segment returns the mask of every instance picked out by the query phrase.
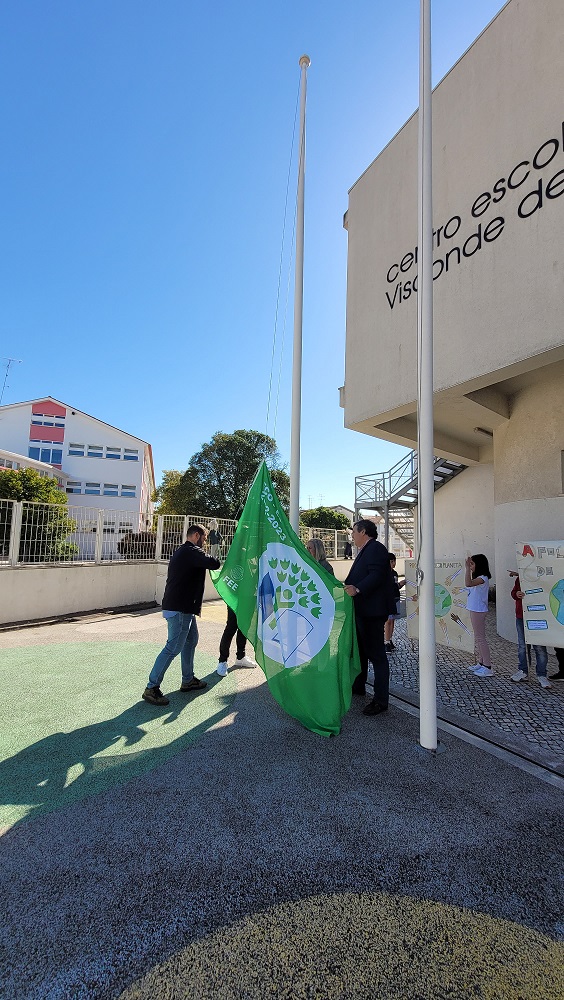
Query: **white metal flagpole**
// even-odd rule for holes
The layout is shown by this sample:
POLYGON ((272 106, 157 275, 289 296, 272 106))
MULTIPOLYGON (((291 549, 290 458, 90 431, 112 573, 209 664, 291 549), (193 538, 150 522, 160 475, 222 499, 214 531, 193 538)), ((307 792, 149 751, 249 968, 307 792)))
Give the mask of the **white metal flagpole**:
POLYGON ((420 0, 420 66, 418 203, 419 207, 418 238, 419 257, 418 278, 418 533, 419 633, 420 733, 420 744, 424 749, 437 750, 436 668, 435 620, 434 611, 434 452, 433 429, 433 232, 432 209, 432 96, 431 73, 431 0, 420 0))
POLYGON ((293 364, 292 389, 291 453, 290 468, 290 524, 297 534, 299 525, 300 453, 301 413, 302 349, 303 278, 304 234, 305 133, 305 118, 307 79, 306 75, 311 61, 307 55, 302 55, 299 61, 301 69, 300 120, 299 158, 296 226, 296 249, 295 272, 293 364))

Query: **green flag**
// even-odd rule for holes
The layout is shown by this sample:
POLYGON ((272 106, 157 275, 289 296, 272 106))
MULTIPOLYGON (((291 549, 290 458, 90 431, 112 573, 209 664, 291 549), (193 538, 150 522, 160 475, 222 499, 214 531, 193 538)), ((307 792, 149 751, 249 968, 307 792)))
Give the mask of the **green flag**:
POLYGON ((218 593, 236 614, 239 627, 253 645, 257 661, 265 673, 271 693, 286 712, 314 732, 327 736, 339 733, 342 718, 350 706, 352 682, 360 671, 352 602, 339 582, 312 558, 292 529, 277 497, 264 461, 250 489, 244 509, 223 567, 211 574, 218 593))

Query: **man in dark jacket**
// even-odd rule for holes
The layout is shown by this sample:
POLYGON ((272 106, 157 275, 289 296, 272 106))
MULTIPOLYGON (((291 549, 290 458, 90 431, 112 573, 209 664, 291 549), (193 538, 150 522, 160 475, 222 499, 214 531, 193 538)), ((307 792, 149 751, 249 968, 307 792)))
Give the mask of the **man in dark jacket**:
POLYGON ((177 549, 170 560, 167 579, 162 603, 163 615, 167 620, 168 632, 168 641, 157 657, 142 698, 153 705, 168 705, 169 701, 161 692, 160 685, 171 662, 177 655, 181 655, 182 680, 180 692, 188 692, 204 689, 207 685, 194 676, 194 654, 198 639, 196 616, 200 614, 204 591, 206 569, 220 569, 220 562, 202 551, 208 532, 202 525, 193 524, 188 529, 186 542, 177 549))
POLYGON ((353 686, 353 693, 364 695, 367 676, 368 659, 372 662, 374 670, 374 698, 364 709, 365 715, 376 715, 387 710, 389 698, 389 666, 384 644, 384 626, 389 614, 395 613, 394 583, 387 550, 377 539, 377 529, 373 521, 364 519, 355 523, 352 530, 353 540, 358 552, 345 582, 345 590, 354 600, 356 626, 361 666, 361 674, 357 677, 353 686))

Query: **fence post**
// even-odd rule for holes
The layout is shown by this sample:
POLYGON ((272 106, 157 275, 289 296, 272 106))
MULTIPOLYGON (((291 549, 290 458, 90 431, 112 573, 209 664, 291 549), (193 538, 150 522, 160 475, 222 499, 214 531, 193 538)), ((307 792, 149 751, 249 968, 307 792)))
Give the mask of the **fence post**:
POLYGON ((10 565, 14 566, 18 564, 19 560, 20 538, 22 525, 23 503, 15 501, 13 503, 11 526, 10 532, 9 561, 10 565))
POLYGON ((156 541, 155 548, 155 560, 159 562, 162 558, 162 545, 163 541, 164 519, 164 515, 159 515, 157 519, 156 541))
POLYGON ((182 543, 184 544, 186 541, 187 537, 187 533, 189 525, 189 517, 187 514, 184 518, 184 521, 182 535, 182 543))
POLYGON ((338 533, 337 529, 335 529, 334 534, 334 558, 336 561, 338 554, 338 533))
POLYGON ((94 560, 96 564, 102 563, 103 534, 104 524, 104 510, 99 508, 98 512, 96 533, 95 550, 94 560))

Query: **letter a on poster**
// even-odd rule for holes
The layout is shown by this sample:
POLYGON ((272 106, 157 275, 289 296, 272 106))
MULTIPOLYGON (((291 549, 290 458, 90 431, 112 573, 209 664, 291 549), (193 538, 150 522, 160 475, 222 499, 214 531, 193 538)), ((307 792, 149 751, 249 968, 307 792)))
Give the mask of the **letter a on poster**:
POLYGON ((527 644, 564 647, 564 541, 536 541, 516 542, 517 560, 521 589, 525 595, 522 601, 525 638, 527 644))

